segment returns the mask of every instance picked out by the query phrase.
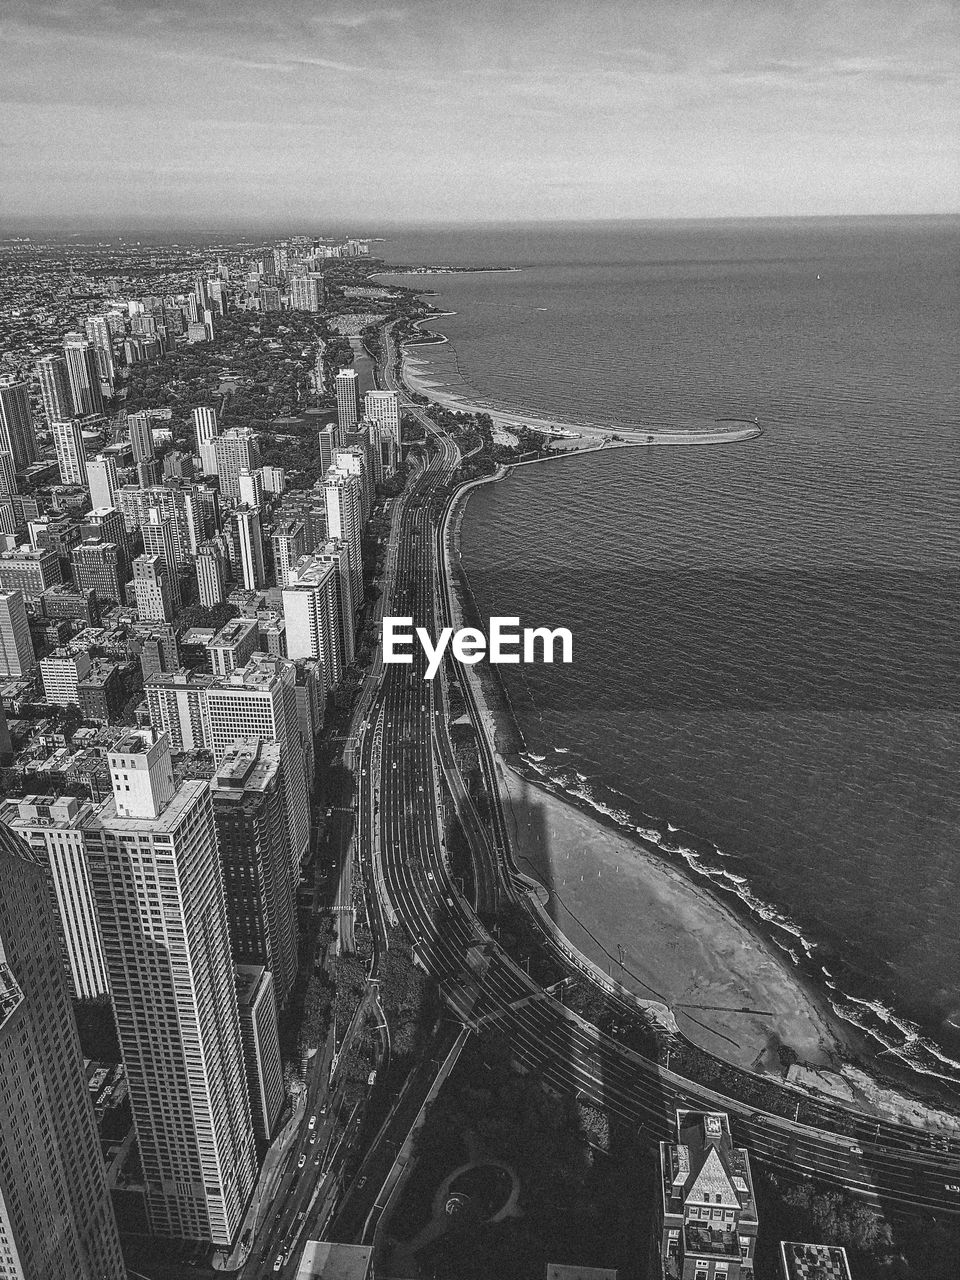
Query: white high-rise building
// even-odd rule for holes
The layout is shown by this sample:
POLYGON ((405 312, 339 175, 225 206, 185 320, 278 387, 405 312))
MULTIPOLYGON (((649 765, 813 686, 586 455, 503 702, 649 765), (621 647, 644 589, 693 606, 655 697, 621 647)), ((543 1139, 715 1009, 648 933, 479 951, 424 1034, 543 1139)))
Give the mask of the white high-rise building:
POLYGON ((48 354, 38 359, 37 370, 45 415, 49 427, 55 422, 68 420, 78 412, 73 403, 66 355, 58 354, 48 354))
POLYGON ((361 514, 364 522, 369 518, 374 498, 374 481, 369 461, 368 444, 353 444, 346 447, 338 447, 334 452, 334 469, 344 474, 356 476, 360 480, 362 497, 361 514))
POLYGON ((197 450, 199 454, 203 445, 212 443, 219 433, 218 416, 216 410, 210 407, 198 407, 193 410, 192 415, 197 450))
POLYGON ((44 856, 0 823, 0 1203, 0 1275, 5 1280, 124 1280, 126 1276, 77 1030, 62 964, 61 939, 48 883, 44 856))
POLYGON ((300 558, 306 554, 306 530, 302 520, 286 520, 278 525, 271 537, 276 587, 282 588, 288 585, 292 571, 300 558))
POLYGON ((0 500, 11 498, 18 494, 18 488, 16 479, 15 462, 11 452, 4 450, 0 450, 0 500))
POLYGON ((366 393, 364 400, 364 417, 379 426, 388 428, 393 435, 398 448, 401 442, 401 423, 398 392, 383 390, 374 390, 366 393))
POLYGON ((305 752, 297 702, 297 669, 294 663, 273 655, 255 654, 246 665, 221 678, 173 673, 155 674, 144 683, 151 723, 169 734, 174 750, 185 751, 201 748, 212 752, 218 765, 238 737, 251 737, 280 744, 283 754, 283 771, 292 864, 297 873, 309 847, 309 787, 305 752))
POLYGON ((239 504, 251 507, 261 507, 263 499, 263 477, 262 470, 256 470, 242 469, 238 477, 238 492, 239 504))
POLYGON ((347 368, 339 371, 335 379, 339 433, 339 442, 343 442, 345 433, 355 431, 360 417, 360 402, 359 379, 355 369, 347 368))
POLYGON ((340 641, 337 571, 335 565, 306 556, 299 561, 291 575, 290 583, 282 592, 284 618, 286 626, 287 654, 290 659, 317 658, 323 664, 325 691, 332 690, 340 681, 343 668, 340 641))
POLYGON ((0 590, 0 675, 17 678, 27 675, 35 668, 36 660, 22 592, 17 589, 0 590))
POLYGON ((86 458, 81 424, 77 418, 52 424, 53 440, 57 456, 61 479, 64 485, 88 486, 88 476, 86 458))
POLYGON ((240 499, 239 478, 242 470, 253 471, 260 468, 260 452, 256 433, 248 428, 230 428, 213 440, 217 472, 219 478, 221 495, 235 502, 240 499))
POLYGON ((100 454, 86 463, 87 479, 93 509, 117 507, 117 494, 119 486, 117 465, 115 457, 109 454, 100 454))
POLYGON ((143 729, 122 737, 108 754, 113 793, 84 828, 90 873, 101 929, 101 938, 138 1139, 149 1225, 152 1234, 232 1246, 256 1180, 255 1153, 221 869, 209 788, 203 780, 174 784, 168 738, 143 729))
POLYGON ((323 276, 319 272, 292 276, 289 283, 290 303, 291 309, 300 311, 317 313, 322 310, 324 293, 323 284, 323 276))
POLYGON ((45 859, 58 913, 65 969, 74 995, 80 999, 97 998, 107 993, 108 987, 95 908, 84 849, 83 824, 93 812, 93 806, 72 796, 32 795, 24 798, 6 800, 0 809, 0 822, 14 831, 45 859))
POLYGON ((13 455, 15 470, 23 470, 37 459, 37 446, 27 384, 9 377, 0 379, 0 449, 13 455))
POLYGON ((348 548, 344 542, 331 539, 318 544, 313 553, 313 558, 323 563, 333 564, 337 574, 337 591, 338 611, 340 622, 340 649, 343 668, 347 666, 353 661, 355 650, 356 607, 353 600, 350 557, 348 548))
POLYGON ((100 372, 95 351, 91 343, 82 334, 71 332, 65 336, 64 349, 72 401, 76 415, 82 417, 103 413, 103 401, 100 385, 100 372))
POLYGON ((350 557, 351 589, 353 608, 358 611, 363 599, 362 563, 361 558, 362 490, 360 477, 330 469, 324 477, 324 489, 329 537, 344 542, 350 557))
POLYGON ((233 513, 239 553, 239 564, 243 586, 248 590, 257 590, 265 584, 265 572, 261 518, 259 507, 239 506, 233 513))
POLYGON ((181 558, 173 520, 163 515, 158 507, 149 507, 147 515, 147 520, 141 529, 144 547, 144 556, 158 557, 166 574, 171 603, 174 607, 178 607, 182 600, 177 569, 181 558))
POLYGON ((92 664, 89 655, 83 651, 74 652, 64 649, 58 649, 41 660, 40 668, 45 700, 49 703, 62 706, 79 705, 78 683, 89 675, 92 664))

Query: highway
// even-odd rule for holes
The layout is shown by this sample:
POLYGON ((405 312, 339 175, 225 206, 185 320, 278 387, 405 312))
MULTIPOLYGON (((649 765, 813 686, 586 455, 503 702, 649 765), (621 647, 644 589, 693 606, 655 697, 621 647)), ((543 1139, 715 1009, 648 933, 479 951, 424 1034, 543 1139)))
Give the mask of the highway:
MULTIPOLYGON (((417 956, 438 981, 448 1005, 467 1026, 484 1019, 502 1027, 519 1061, 540 1072, 548 1084, 561 1091, 584 1096, 656 1140, 671 1135, 676 1106, 722 1108, 732 1116, 738 1141, 749 1147, 754 1160, 800 1175, 812 1174, 886 1204, 936 1214, 960 1214, 960 1195, 949 1188, 960 1183, 960 1152, 955 1141, 941 1145, 922 1131, 843 1111, 852 1135, 772 1116, 676 1076, 597 1031, 543 991, 486 933, 469 903, 459 894, 446 865, 436 795, 439 774, 455 772, 439 681, 424 681, 425 655, 415 645, 411 664, 378 667, 367 724, 382 724, 376 755, 379 831, 383 879, 390 902, 415 939, 417 956)), ((450 621, 451 603, 438 552, 451 481, 459 460, 455 445, 416 407, 405 406, 425 425, 438 446, 426 466, 413 477, 395 508, 391 537, 393 561, 383 596, 383 612, 411 618, 435 635, 438 626, 450 621)), ((494 867, 508 881, 510 855, 505 826, 495 804, 493 838, 481 831, 487 868, 494 867)), ((368 727, 357 742, 362 788, 372 782, 374 734, 368 727)), ((472 719, 496 797, 492 755, 474 707, 472 719)), ((392 369, 387 369, 385 385, 399 390, 392 369)), ((459 681, 470 706, 469 681, 459 681)), ((481 866, 477 883, 487 883, 481 866)), ((370 839, 361 825, 360 841, 370 839)))

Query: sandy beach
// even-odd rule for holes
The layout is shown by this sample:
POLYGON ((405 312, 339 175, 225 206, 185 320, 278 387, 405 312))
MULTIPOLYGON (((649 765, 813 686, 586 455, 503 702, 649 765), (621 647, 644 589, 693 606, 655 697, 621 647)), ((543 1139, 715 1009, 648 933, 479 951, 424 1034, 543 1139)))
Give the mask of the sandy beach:
MULTIPOLYGON (((494 427, 506 432, 525 426, 553 437, 550 444, 553 449, 581 450, 619 442, 624 445, 660 445, 693 446, 730 444, 755 439, 763 433, 758 423, 746 420, 731 420, 727 422, 694 422, 682 429, 671 429, 660 426, 579 423, 499 408, 490 402, 471 400, 446 388, 436 380, 436 374, 426 358, 417 354, 417 344, 407 342, 404 347, 401 376, 408 389, 418 393, 454 412, 487 413, 493 419, 494 427)), ((437 316, 418 322, 424 325, 437 316)), ((439 344, 423 343, 425 347, 439 344)))

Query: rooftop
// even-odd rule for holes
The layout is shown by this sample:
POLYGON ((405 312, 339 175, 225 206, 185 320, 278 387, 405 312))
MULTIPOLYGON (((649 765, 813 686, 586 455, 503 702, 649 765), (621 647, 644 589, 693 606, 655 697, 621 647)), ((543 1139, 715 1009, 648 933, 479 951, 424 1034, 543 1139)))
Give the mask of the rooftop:
POLYGON ((296 1275, 296 1280, 367 1280, 372 1262, 373 1246, 342 1244, 326 1241, 307 1241, 296 1275))
POLYGON ((820 1244, 781 1242, 781 1258, 784 1280, 852 1280, 845 1248, 820 1244))

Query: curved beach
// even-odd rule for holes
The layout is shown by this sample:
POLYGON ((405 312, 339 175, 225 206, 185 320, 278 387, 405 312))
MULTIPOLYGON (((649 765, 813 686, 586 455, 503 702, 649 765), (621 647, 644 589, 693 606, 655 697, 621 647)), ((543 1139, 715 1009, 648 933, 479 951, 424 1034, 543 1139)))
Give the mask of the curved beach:
MULTIPOLYGON (((689 428, 675 429, 637 424, 607 424, 566 420, 500 407, 493 402, 456 393, 439 383, 426 357, 415 354, 418 345, 425 347, 447 344, 448 339, 441 334, 441 342, 406 343, 403 348, 401 377, 407 388, 454 412, 485 413, 490 416, 497 430, 509 432, 523 426, 552 437, 552 448, 578 450, 615 444, 640 445, 700 446, 738 443, 759 437, 763 431, 757 421, 730 420, 728 426, 717 423, 691 423, 689 428)), ((416 323, 426 325, 448 313, 437 313, 416 323)))

